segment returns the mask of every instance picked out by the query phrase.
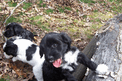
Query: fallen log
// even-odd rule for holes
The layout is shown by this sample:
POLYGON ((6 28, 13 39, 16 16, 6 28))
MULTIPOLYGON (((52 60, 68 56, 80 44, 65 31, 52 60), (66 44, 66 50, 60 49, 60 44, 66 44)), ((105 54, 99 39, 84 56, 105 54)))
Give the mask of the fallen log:
POLYGON ((122 53, 121 55, 122 51, 122 43, 121 45, 122 39, 122 14, 119 15, 111 19, 102 27, 101 28, 96 34, 87 46, 83 51, 83 53, 87 55, 89 59, 90 58, 92 57, 92 59, 93 59, 95 63, 99 64, 103 64, 103 63, 107 65, 109 68, 110 73, 109 74, 108 76, 100 76, 94 72, 90 70, 87 76, 84 77, 86 71, 86 67, 82 66, 84 65, 79 65, 75 73, 73 74, 78 81, 122 81, 122 53))
MULTIPOLYGON (((84 54, 90 59, 93 55, 95 53, 96 47, 96 42, 99 40, 95 37, 94 36, 88 45, 87 45, 83 51, 84 54)), ((78 81, 82 81, 83 78, 86 72, 86 68, 87 69, 84 65, 80 64, 79 65, 77 68, 77 69, 73 74, 73 75, 78 81)))

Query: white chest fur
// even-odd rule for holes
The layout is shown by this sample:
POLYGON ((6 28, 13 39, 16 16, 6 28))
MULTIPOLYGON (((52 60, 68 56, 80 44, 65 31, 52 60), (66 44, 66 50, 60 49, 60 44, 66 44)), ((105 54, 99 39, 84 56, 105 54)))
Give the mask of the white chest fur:
POLYGON ((78 65, 77 61, 78 53, 81 52, 77 49, 75 52, 71 51, 67 52, 64 57, 64 60, 67 62, 64 64, 62 64, 62 68, 64 69, 68 69, 69 71, 73 71, 74 70, 72 66, 70 65, 73 64, 78 65))

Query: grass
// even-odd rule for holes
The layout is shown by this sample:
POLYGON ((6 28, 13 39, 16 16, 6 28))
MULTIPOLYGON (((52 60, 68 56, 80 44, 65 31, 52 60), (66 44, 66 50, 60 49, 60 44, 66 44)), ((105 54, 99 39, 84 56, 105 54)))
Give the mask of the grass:
MULTIPOLYGON (((42 12, 43 12, 44 10, 44 15, 43 14, 42 16, 38 15, 32 17, 26 18, 25 19, 29 20, 26 22, 37 26, 41 29, 41 30, 49 32, 51 31, 61 31, 68 32, 73 39, 80 38, 82 33, 83 34, 87 37, 88 40, 92 39, 92 38, 94 34, 98 29, 104 25, 105 24, 101 22, 101 21, 105 22, 111 18, 113 17, 113 15, 120 13, 122 13, 122 3, 119 2, 122 2, 122 0, 108 0, 108 1, 111 6, 108 8, 112 11, 107 10, 103 13, 96 9, 97 10, 90 11, 92 12, 88 15, 86 15, 86 14, 82 16, 81 20, 76 19, 72 19, 71 17, 71 21, 74 22, 69 24, 67 23, 69 19, 69 18, 64 19, 58 18, 55 17, 55 19, 55 24, 60 23, 60 27, 57 26, 59 25, 56 25, 54 30, 51 29, 50 27, 51 21, 52 23, 51 19, 45 18, 45 16, 43 16, 45 15, 49 15, 53 19, 54 17, 51 16, 50 15, 50 13, 54 13, 55 11, 55 9, 47 9, 47 6, 46 3, 43 2, 43 0, 39 0, 38 5, 38 9, 41 7, 46 7, 42 12), (92 23, 89 27, 84 27, 87 18, 90 19, 89 22, 92 23), (49 21, 48 22, 46 21, 45 20, 45 19, 49 21), (76 25, 77 24, 79 25, 76 25)), ((7 21, 6 24, 10 23, 11 22, 17 22, 21 23, 22 21, 21 16, 22 18, 24 14, 25 15, 26 12, 19 12, 19 16, 17 13, 17 15, 13 14, 15 16, 11 16, 7 21)), ((102 0, 80 0, 80 1, 85 3, 92 4, 97 3, 102 4, 106 7, 107 6, 107 2, 102 0)), ((65 12, 65 10, 73 11, 72 10, 72 8, 68 6, 66 7, 67 6, 63 7, 59 7, 59 5, 57 8, 61 15, 63 13, 67 15, 65 12)), ((23 8, 26 9, 30 8, 32 5, 32 3, 24 2, 23 4, 23 8)), ((14 7, 18 4, 16 3, 8 2, 9 7, 14 7)), ((5 80, 8 81, 9 81, 10 77, 7 77, 7 79, 5 78, 6 79, 1 79, 0 80, 1 81, 5 81, 5 80)), ((81 11, 76 9, 76 13, 78 13, 81 11)), ((8 16, 5 13, 4 17, 8 16)), ((1 8, 0 11, 2 11, 1 8)), ((2 21, 1 18, 0 20, 2 21)), ((93 5, 89 5, 91 6, 93 5)))
MULTIPOLYGON (((81 16, 83 17, 83 20, 80 21, 76 19, 73 20, 73 24, 72 22, 71 24, 67 26, 67 22, 66 24, 67 19, 61 19, 55 18, 55 22, 57 23, 62 22, 60 23, 61 27, 56 27, 58 31, 64 31, 62 30, 66 31, 65 30, 73 33, 78 32, 80 31, 77 31, 78 29, 83 30, 84 30, 85 31, 81 33, 85 33, 83 34, 87 35, 88 39, 92 38, 93 32, 94 32, 100 28, 103 24, 102 25, 101 20, 103 21, 107 21, 109 19, 113 17, 113 13, 108 11, 103 11, 105 12, 104 14, 100 12, 98 11, 100 10, 95 9, 97 10, 93 10, 92 13, 93 14, 81 16), (83 29, 82 26, 83 25, 86 23, 86 19, 89 18, 90 18, 90 22, 94 24, 90 26, 89 29, 85 28, 83 29), (75 23, 76 24, 78 24, 82 27, 80 28, 76 27, 75 23)), ((51 31, 49 24, 49 21, 51 24, 51 20, 49 18, 47 23, 46 21, 45 23, 45 18, 42 16, 37 16, 39 15, 35 16, 30 18, 28 18, 30 23, 34 25, 38 25, 41 29, 47 31, 51 31)), ((108 2, 113 3, 115 3, 110 7, 112 11, 113 9, 114 13, 114 14, 121 13, 122 13, 122 9, 120 4, 121 0, 108 0, 108 2), (115 5, 116 4, 118 5, 115 5)), ((106 8, 107 3, 106 1, 102 1, 96 0, 97 1, 91 0, 80 0, 80 1, 85 3, 92 4, 97 3, 97 2, 101 4, 102 3, 106 8)), ((66 10, 72 11, 72 8, 68 6, 64 6, 66 7, 59 7, 57 8, 60 13, 65 13, 65 9, 66 10)), ((23 21, 18 18, 20 17, 16 18, 12 16, 10 19, 8 19, 7 23, 12 22, 20 22, 20 23, 23 21)), ((42 1, 44 0, 39 0, 37 3, 39 7, 44 7, 48 6, 42 1)), ((24 2, 23 7, 25 9, 27 9, 32 6, 32 3, 24 2)), ((43 11, 48 15, 51 13, 54 13, 55 11, 55 9, 47 9, 43 11)), ((16 2, 14 5, 12 2, 9 2, 9 6, 16 6, 16 2)), ((20 12, 19 16, 20 15, 24 15, 25 13, 20 12)), ((76 13, 77 13, 80 11, 76 9, 76 13)), ((92 6, 91 4, 90 6, 92 6)))
POLYGON ((10 81, 10 76, 9 75, 5 75, 4 78, 0 79, 0 81, 10 81))
POLYGON ((69 7, 65 7, 66 10, 71 10, 71 8, 69 7))
POLYGON ((31 24, 36 25, 43 30, 48 32, 52 30, 49 28, 49 23, 47 23, 43 20, 45 20, 45 17, 39 15, 34 17, 29 18, 31 24))
POLYGON ((17 4, 18 3, 8 2, 9 7, 15 7, 17 4))
POLYGON ((47 15, 48 14, 55 12, 54 11, 53 9, 48 9, 45 11, 47 15))
POLYGON ((38 4, 39 7, 46 7, 46 4, 43 4, 43 0, 40 0, 38 4))
POLYGON ((32 6, 32 3, 26 2, 24 2, 23 7, 23 9, 27 9, 32 6))
POLYGON ((62 8, 58 8, 59 12, 64 13, 64 9, 62 8))
POLYGON ((113 10, 115 14, 122 13, 122 7, 120 6, 113 6, 112 5, 111 10, 113 10))
POLYGON ((91 0, 79 0, 82 2, 92 4, 90 3, 95 3, 95 1, 91 0))
POLYGON ((47 27, 43 26, 41 26, 41 29, 49 32, 50 31, 52 30, 47 27))
POLYGON ((71 8, 69 7, 60 7, 58 8, 59 12, 64 13, 65 10, 67 10, 71 11, 71 8))
POLYGON ((7 81, 5 79, 1 78, 0 81, 7 81))
POLYGON ((16 18, 12 16, 7 20, 6 24, 13 22, 17 22, 22 23, 22 20, 18 19, 20 18, 16 18))

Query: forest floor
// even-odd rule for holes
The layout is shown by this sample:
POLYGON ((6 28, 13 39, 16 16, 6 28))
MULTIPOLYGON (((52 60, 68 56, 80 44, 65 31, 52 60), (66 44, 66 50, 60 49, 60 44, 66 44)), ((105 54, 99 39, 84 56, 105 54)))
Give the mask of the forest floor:
POLYGON ((12 0, 0 0, 0 79, 1 77, 0 81, 5 81, 3 80, 10 81, 27 81, 33 77, 32 68, 30 65, 23 63, 19 61, 13 63, 11 60, 12 59, 5 59, 4 55, 3 54, 3 50, 2 48, 5 41, 2 33, 5 29, 5 27, 7 24, 12 22, 16 22, 21 24, 23 28, 25 28, 38 35, 36 38, 36 43, 38 46, 42 38, 46 33, 51 32, 66 32, 72 39, 72 45, 76 46, 77 47, 82 51, 89 42, 96 32, 100 27, 104 26, 105 22, 112 18, 118 14, 122 13, 122 1, 120 0, 86 0, 88 1, 82 0, 77 1, 75 0, 69 4, 68 3, 62 4, 64 2, 59 2, 60 0, 56 2, 56 0, 33 0, 33 2, 29 0, 26 0, 26 2, 23 2, 20 6, 15 9, 14 13, 7 19, 7 18, 10 14, 11 12, 22 0, 12 0), (7 20, 5 23, 6 18, 7 20))

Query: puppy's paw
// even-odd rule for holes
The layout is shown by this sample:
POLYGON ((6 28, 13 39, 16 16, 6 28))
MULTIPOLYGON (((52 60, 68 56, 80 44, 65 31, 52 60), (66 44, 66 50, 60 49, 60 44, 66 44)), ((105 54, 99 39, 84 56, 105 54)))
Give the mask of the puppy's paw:
POLYGON ((4 54, 5 58, 10 59, 8 58, 12 58, 12 56, 11 55, 7 55, 4 51, 4 54))
POLYGON ((100 74, 101 75, 108 75, 109 74, 108 67, 107 65, 103 64, 99 64, 96 69, 96 73, 100 74))
POLYGON ((17 61, 17 60, 14 56, 12 59, 13 62, 17 61))

